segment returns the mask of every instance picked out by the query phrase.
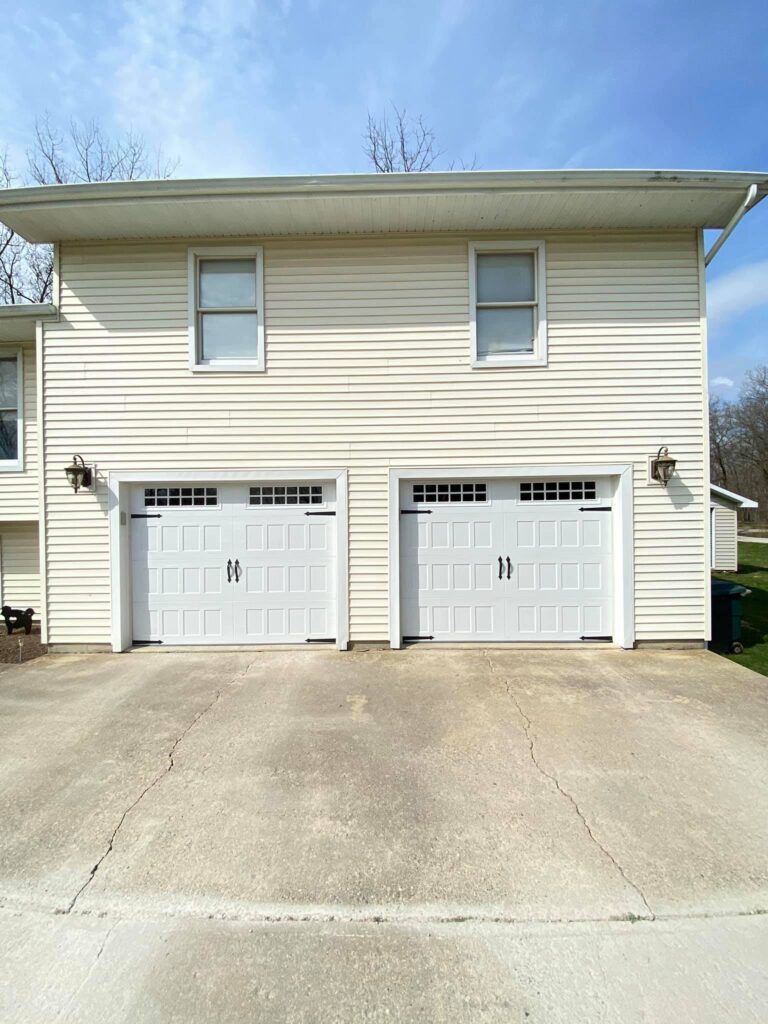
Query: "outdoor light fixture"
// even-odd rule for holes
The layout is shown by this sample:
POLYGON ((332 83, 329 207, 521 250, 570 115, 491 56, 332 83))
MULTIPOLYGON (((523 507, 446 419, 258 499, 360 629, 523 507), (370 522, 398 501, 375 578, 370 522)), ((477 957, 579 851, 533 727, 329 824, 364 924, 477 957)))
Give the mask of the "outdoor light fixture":
POLYGON ((676 460, 670 456, 668 448, 664 446, 660 447, 656 457, 652 460, 651 467, 651 477, 666 487, 675 470, 676 464, 676 460))
POLYGON ((90 488, 92 481, 92 469, 86 466, 82 457, 78 455, 74 455, 71 464, 65 468, 65 473, 68 481, 76 493, 82 488, 90 488))

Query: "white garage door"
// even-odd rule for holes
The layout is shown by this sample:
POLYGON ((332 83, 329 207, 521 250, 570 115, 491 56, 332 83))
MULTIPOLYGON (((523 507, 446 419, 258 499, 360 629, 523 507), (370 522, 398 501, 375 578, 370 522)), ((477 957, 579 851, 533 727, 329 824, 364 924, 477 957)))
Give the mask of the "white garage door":
POLYGON ((404 482, 401 486, 401 617, 403 638, 453 641, 555 640, 560 641, 607 640, 612 639, 612 488, 609 479, 561 480, 535 478, 519 481, 442 481, 404 482))
POLYGON ((335 482, 138 486, 132 497, 131 534, 133 636, 136 643, 198 644, 285 643, 334 640, 336 631, 335 482))

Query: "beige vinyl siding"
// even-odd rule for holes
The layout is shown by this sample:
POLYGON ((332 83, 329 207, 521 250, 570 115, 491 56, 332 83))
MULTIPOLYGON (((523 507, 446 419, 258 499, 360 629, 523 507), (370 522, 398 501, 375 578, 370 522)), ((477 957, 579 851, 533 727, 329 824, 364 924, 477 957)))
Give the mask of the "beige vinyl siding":
POLYGON ((20 522, 16 523, 2 522, 0 526, 0 596, 2 604, 24 609, 31 607, 37 612, 36 618, 39 618, 41 590, 40 583, 38 523, 20 522))
POLYGON ((737 510, 731 506, 719 503, 717 499, 713 499, 712 512, 712 541, 713 549, 712 568, 721 571, 738 571, 738 519, 737 510))
POLYGON ((0 350, 22 350, 23 368, 23 445, 24 469, 19 472, 0 472, 0 522, 24 519, 36 520, 38 516, 39 497, 36 362, 35 344, 31 343, 0 345, 0 350))
POLYGON ((703 638, 705 632, 704 563, 706 509, 699 273, 696 234, 690 233, 547 236, 549 366, 471 370, 468 313, 468 236, 322 240, 261 241, 264 246, 267 373, 191 373, 188 368, 187 311, 187 244, 62 246, 62 321, 45 327, 45 392, 50 639, 55 642, 108 642, 110 631, 107 503, 104 476, 109 470, 164 469, 241 469, 348 467, 350 512, 350 608, 352 640, 384 640, 388 634, 388 467, 471 467, 571 463, 635 464, 636 610, 638 640, 703 638), (73 495, 61 471, 75 450, 97 465, 97 493, 73 495), (678 460, 679 474, 666 489, 648 483, 648 457, 666 443, 678 460))

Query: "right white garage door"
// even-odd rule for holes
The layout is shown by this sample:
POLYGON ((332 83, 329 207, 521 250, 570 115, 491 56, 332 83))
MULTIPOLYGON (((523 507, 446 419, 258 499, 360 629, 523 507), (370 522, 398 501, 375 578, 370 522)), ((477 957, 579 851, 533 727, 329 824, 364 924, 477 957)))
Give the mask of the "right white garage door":
POLYGON ((612 639, 612 486, 609 479, 560 479, 533 478, 522 480, 452 480, 403 482, 401 494, 401 615, 403 640, 448 641, 606 641, 612 639))

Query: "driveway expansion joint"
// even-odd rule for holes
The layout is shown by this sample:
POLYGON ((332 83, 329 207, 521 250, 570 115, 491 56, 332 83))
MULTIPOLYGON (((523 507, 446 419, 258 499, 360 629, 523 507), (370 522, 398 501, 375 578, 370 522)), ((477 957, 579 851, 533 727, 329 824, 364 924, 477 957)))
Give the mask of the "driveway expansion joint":
POLYGON ((556 775, 544 768, 537 757, 535 737, 531 720, 524 710, 518 698, 512 691, 509 681, 499 673, 488 652, 484 652, 492 674, 501 680, 510 699, 514 705, 521 719, 529 750, 530 759, 539 774, 550 782, 558 793, 570 803, 590 839, 610 862, 628 886, 636 892, 648 914, 639 915, 639 919, 656 920, 656 916, 640 886, 629 877, 625 870, 603 843, 598 839, 576 799, 561 784, 556 775))
POLYGON ((77 891, 67 906, 58 913, 68 914, 72 912, 83 893, 88 889, 102 865, 113 850, 116 839, 126 819, 156 785, 175 768, 175 754, 180 744, 192 730, 219 702, 225 692, 246 676, 259 658, 254 658, 247 665, 244 670, 234 675, 225 685, 218 688, 210 702, 200 711, 196 713, 192 720, 177 737, 166 755, 167 763, 155 776, 123 812, 108 842, 106 849, 92 867, 84 883, 77 891))

